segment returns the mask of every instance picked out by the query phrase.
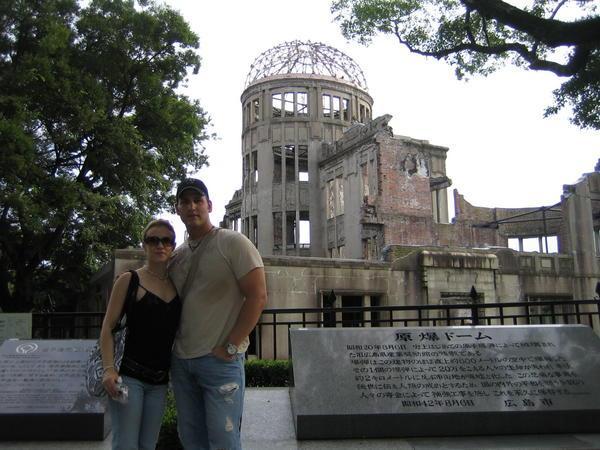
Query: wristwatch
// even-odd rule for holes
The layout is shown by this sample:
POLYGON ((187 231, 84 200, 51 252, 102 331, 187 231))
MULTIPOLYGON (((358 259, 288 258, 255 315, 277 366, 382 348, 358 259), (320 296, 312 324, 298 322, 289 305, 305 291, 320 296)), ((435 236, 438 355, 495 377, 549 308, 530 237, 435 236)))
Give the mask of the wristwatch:
POLYGON ((226 346, 226 351, 228 355, 233 356, 237 354, 238 352, 238 348, 235 344, 231 343, 228 343, 226 346))

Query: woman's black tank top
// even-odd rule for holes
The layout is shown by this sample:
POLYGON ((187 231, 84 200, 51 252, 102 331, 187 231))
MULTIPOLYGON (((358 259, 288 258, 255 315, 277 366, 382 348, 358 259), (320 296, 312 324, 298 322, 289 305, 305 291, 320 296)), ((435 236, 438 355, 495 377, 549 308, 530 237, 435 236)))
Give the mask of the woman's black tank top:
MULTIPOLYGON (((145 367, 156 370, 168 371, 170 366, 171 353, 175 336, 179 323, 182 306, 181 300, 178 295, 168 303, 140 285, 145 292, 141 299, 131 301, 127 311, 127 322, 128 332, 124 352, 124 358, 128 358, 145 367)), ((127 368, 123 365, 119 373, 130 376, 136 375, 128 372, 127 368)), ((136 272, 132 270, 132 276, 138 277, 136 272)), ((168 382, 164 380, 161 384, 168 382)))

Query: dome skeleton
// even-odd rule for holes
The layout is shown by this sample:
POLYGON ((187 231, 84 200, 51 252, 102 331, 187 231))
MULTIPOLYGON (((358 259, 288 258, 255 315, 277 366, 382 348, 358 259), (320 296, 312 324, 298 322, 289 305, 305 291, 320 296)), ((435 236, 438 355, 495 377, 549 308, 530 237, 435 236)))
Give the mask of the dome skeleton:
POLYGON ((252 64, 246 80, 246 87, 258 80, 274 75, 291 74, 302 74, 323 75, 347 81, 366 91, 367 84, 362 70, 354 60, 340 51, 322 43, 308 41, 304 42, 296 40, 278 45, 260 54, 252 64))

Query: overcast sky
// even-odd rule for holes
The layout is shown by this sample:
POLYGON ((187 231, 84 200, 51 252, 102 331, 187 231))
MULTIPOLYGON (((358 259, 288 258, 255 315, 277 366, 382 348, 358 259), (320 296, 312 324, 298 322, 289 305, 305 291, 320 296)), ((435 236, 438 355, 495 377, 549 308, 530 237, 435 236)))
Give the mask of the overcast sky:
MULTIPOLYGON (((218 139, 205 144, 210 166, 203 168, 197 175, 206 182, 213 202, 212 220, 215 225, 222 219, 225 205, 241 185, 241 109, 240 98, 252 62, 264 51, 286 41, 305 40, 324 43, 341 50, 357 62, 365 74, 369 93, 374 100, 373 117, 391 113, 394 134, 427 140, 433 144, 447 147, 447 175, 454 181, 449 193, 455 188, 476 206, 503 207, 547 206, 559 202, 563 185, 575 183, 583 173, 592 172, 600 156, 600 132, 584 131, 568 123, 568 112, 548 119, 543 119, 543 110, 552 102, 552 91, 561 85, 561 79, 552 74, 508 67, 486 78, 479 77, 466 82, 456 80, 452 68, 445 63, 411 54, 390 37, 378 37, 367 47, 345 41, 329 13, 329 0, 271 0, 233 1, 166 0, 167 4, 180 12, 200 38, 201 69, 198 75, 192 75, 185 91, 190 97, 197 98, 211 117, 218 139)), ((179 243, 184 228, 178 227, 179 243)))

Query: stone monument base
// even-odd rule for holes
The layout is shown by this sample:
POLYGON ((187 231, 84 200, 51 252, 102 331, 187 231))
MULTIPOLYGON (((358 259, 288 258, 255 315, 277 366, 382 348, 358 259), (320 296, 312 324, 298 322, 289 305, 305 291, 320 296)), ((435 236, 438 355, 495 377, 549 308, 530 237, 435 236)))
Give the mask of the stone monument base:
POLYGON ((51 414, 0 414, 0 440, 27 441, 51 441, 58 440, 87 441, 103 441, 111 430, 108 414, 100 413, 71 413, 61 414, 53 413, 51 414))
POLYGON ((380 438, 561 433, 599 433, 600 426, 600 341, 591 328, 581 325, 536 325, 532 326, 476 326, 420 328, 319 328, 290 330, 293 378, 290 396, 297 439, 380 438))
POLYGON ((0 347, 0 420, 0 440, 103 440, 110 432, 110 420, 105 399, 90 397, 85 388, 85 372, 89 353, 95 342, 94 340, 6 340, 0 347))
POLYGON ((300 412, 295 418, 296 436, 297 440, 391 438, 406 437, 436 437, 529 434, 568 433, 600 433, 599 421, 600 417, 600 409, 584 416, 580 413, 559 411, 546 414, 510 413, 435 414, 400 414, 331 416, 323 415, 304 415, 300 412))

